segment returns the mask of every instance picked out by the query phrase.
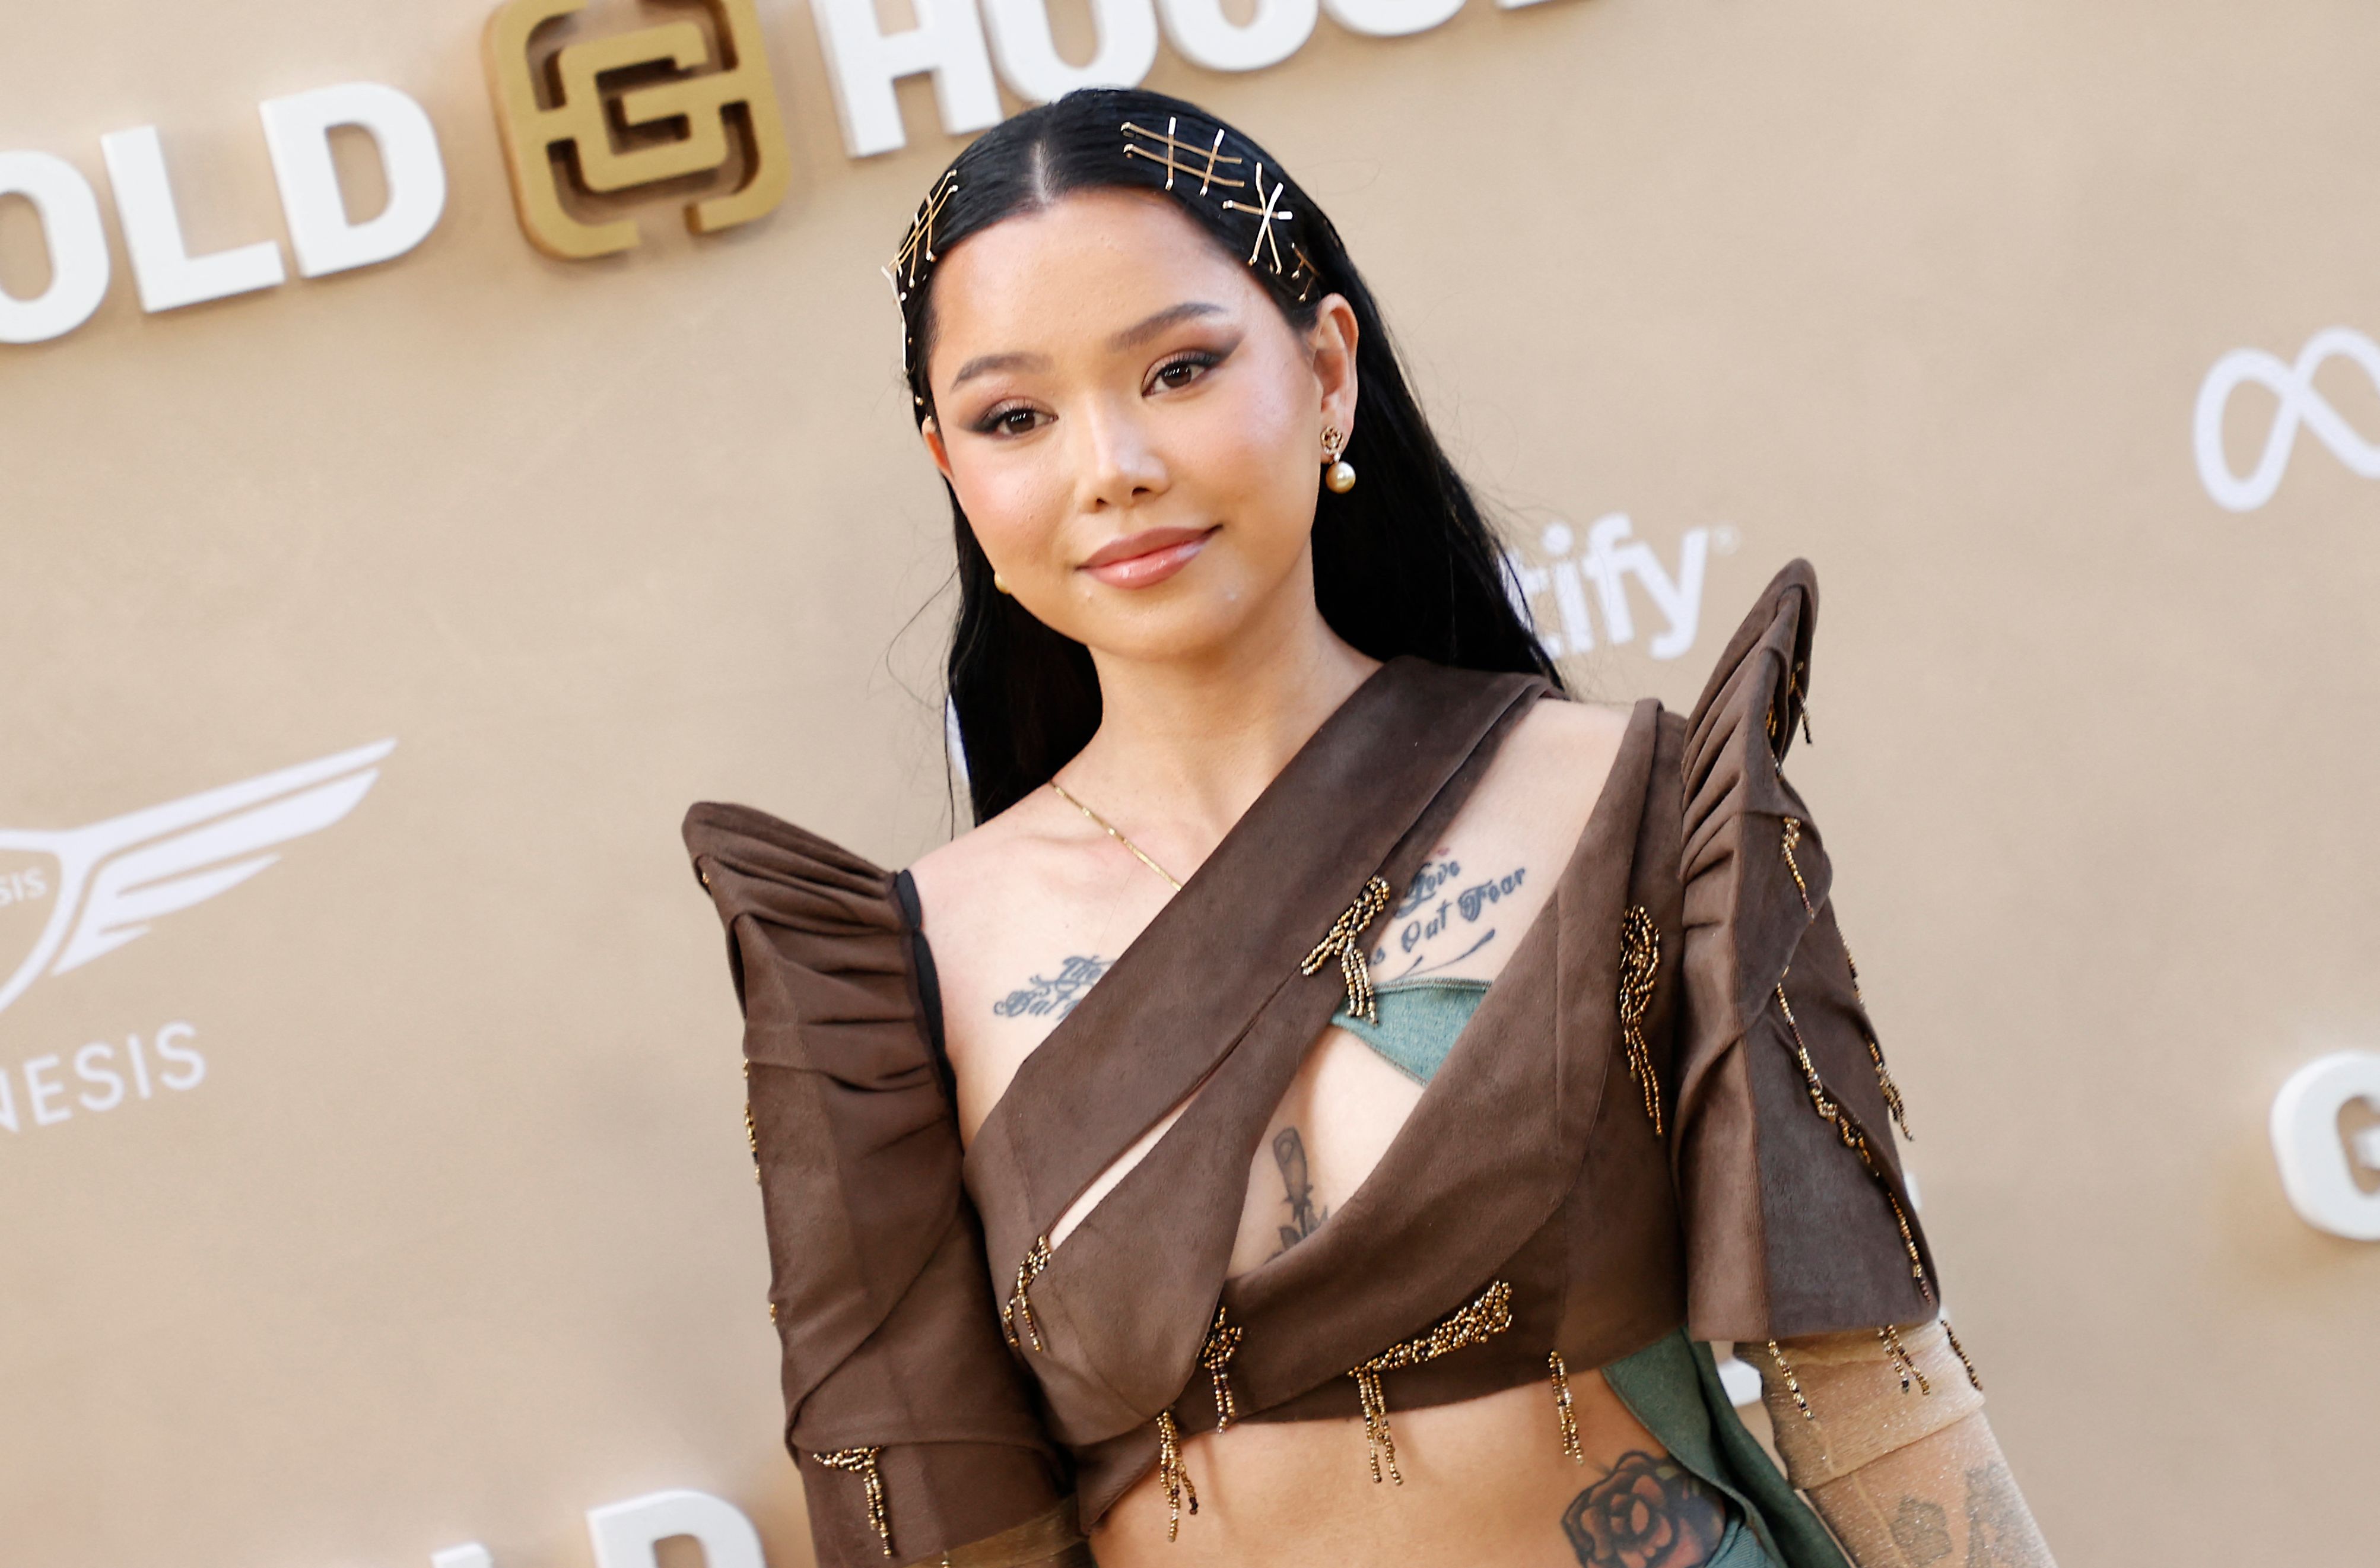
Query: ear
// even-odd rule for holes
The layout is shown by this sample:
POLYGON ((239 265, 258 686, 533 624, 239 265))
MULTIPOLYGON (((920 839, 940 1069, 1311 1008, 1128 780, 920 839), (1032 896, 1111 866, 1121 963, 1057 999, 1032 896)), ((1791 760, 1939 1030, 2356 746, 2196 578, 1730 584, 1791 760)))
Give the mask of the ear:
POLYGON ((1316 318, 1307 334, 1309 356, 1320 393, 1319 419, 1322 424, 1352 435, 1359 392, 1356 358, 1359 331, 1354 309, 1342 295, 1332 293, 1318 303, 1316 318))
POLYGON ((933 462, 946 481, 952 479, 952 470, 946 446, 935 417, 928 414, 922 420, 919 427, 920 435, 933 462))

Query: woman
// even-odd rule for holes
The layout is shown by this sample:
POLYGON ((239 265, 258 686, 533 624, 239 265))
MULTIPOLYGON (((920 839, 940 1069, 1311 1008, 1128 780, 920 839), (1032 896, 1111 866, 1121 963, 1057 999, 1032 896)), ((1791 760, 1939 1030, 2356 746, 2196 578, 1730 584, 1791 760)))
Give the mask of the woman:
POLYGON ((1511 601, 1489 533, 1409 393, 1374 305, 1329 221, 1263 148, 1195 106, 1146 92, 1091 91, 1016 116, 969 147, 929 191, 892 266, 918 430, 953 495, 962 603, 948 674, 978 826, 897 876, 748 808, 697 806, 686 836, 731 933, 795 1453, 822 1562, 1058 1563, 1110 1564, 1840 1564, 1837 1548, 1734 1418, 1704 1341, 1736 1340, 1759 1357, 1787 1464, 1857 1565, 2047 1563, 1944 1323, 1887 1123, 1900 1108, 1834 923, 1820 839, 1779 769, 1805 695, 1815 588, 1800 563, 1784 571, 1727 650, 1693 718, 1572 702, 1511 601))

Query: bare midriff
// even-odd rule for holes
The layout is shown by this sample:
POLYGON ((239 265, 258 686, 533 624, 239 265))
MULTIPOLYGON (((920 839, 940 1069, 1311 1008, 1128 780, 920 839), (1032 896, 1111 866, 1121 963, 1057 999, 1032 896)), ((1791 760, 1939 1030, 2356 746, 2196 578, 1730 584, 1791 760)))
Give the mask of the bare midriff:
MULTIPOLYGON (((1662 1457, 1666 1452, 1595 1372, 1570 1377, 1584 1465, 1565 1456, 1551 1387, 1543 1380, 1451 1404, 1402 1410, 1390 1412, 1402 1485, 1373 1482, 1360 1418, 1239 1423, 1224 1433, 1204 1432, 1184 1440, 1184 1465, 1199 1497, 1199 1513, 1182 1516, 1177 1540, 1168 1542, 1168 1498, 1153 1470, 1120 1500, 1090 1538, 1100 1568, 1300 1568, 1342 1563, 1372 1568, 1569 1568, 1605 1562, 1591 1540, 1579 1546, 1564 1517, 1634 1454, 1662 1457)), ((1665 1568, 1694 1568, 1709 1556, 1681 1540, 1682 1553, 1659 1559, 1665 1568)))

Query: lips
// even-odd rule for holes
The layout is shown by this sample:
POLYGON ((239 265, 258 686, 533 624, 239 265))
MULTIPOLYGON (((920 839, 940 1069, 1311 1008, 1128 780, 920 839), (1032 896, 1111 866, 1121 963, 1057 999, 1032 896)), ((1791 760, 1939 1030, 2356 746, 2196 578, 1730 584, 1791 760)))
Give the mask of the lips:
POLYGON ((1131 589, 1150 587, 1175 575, 1194 559, 1219 529, 1162 528, 1145 530, 1113 541, 1096 552, 1082 564, 1081 569, 1111 586, 1131 589))

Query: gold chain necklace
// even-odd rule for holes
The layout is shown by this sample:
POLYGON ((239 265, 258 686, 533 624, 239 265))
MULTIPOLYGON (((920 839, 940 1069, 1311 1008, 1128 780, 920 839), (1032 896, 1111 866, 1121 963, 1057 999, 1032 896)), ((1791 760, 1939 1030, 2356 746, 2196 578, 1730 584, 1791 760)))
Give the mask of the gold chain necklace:
POLYGON ((1182 890, 1184 883, 1167 871, 1116 827, 1070 793, 1052 777, 1048 783, 1050 789, 1131 853, 1136 858, 1177 892, 1182 890))

